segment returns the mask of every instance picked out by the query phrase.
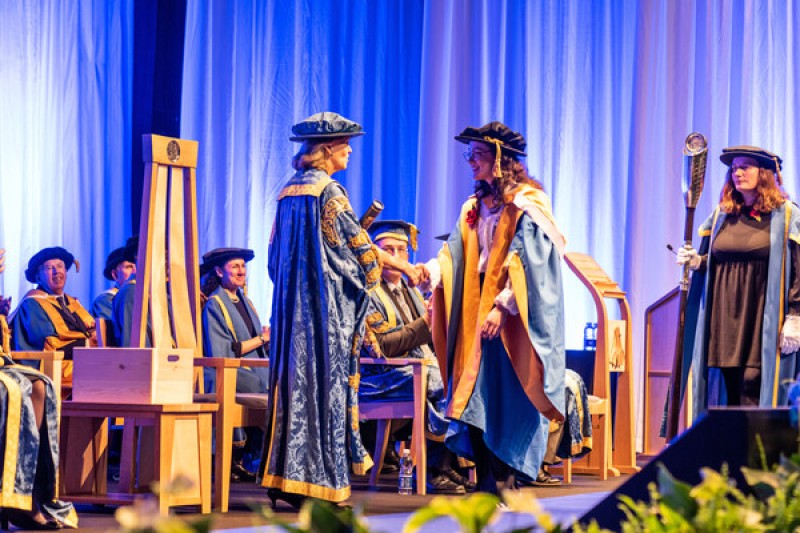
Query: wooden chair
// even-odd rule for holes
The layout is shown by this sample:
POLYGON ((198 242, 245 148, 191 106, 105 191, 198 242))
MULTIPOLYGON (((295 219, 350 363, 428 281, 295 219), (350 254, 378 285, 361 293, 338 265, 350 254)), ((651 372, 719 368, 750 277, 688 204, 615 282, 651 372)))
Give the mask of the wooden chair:
POLYGON ((238 359, 222 357, 199 357, 194 360, 196 389, 194 401, 200 403, 212 402, 218 405, 218 411, 212 416, 215 427, 215 473, 213 507, 220 512, 227 512, 229 505, 233 429, 237 427, 265 427, 268 401, 268 394, 248 394, 236 392, 236 382, 237 372, 240 367, 267 367, 270 362, 266 359, 238 359), (216 393, 204 393, 202 368, 211 368, 215 369, 216 393))
POLYGON ((375 462, 370 475, 369 483, 371 487, 376 486, 378 477, 384 463, 384 458, 389 438, 392 419, 412 419, 411 458, 416 468, 417 478, 417 494, 426 494, 427 465, 427 454, 425 436, 425 416, 428 362, 423 359, 411 358, 393 358, 383 359, 362 357, 360 361, 362 366, 367 365, 402 366, 411 365, 413 369, 413 396, 410 400, 359 402, 359 417, 360 421, 377 420, 377 432, 373 457, 375 462))
POLYGON ((635 445, 633 393, 632 330, 630 309, 624 292, 590 256, 573 252, 565 254, 565 262, 587 288, 596 306, 598 328, 592 392, 589 403, 589 410, 592 417, 593 439, 593 449, 579 466, 573 467, 571 460, 564 460, 563 467, 565 481, 569 482, 573 470, 578 473, 595 474, 605 481, 609 475, 618 476, 622 473, 635 473, 639 471, 635 456, 635 445), (618 373, 616 400, 615 427, 612 432, 611 417, 610 357, 611 347, 608 312, 605 299, 617 301, 619 307, 621 319, 626 325, 624 344, 624 361, 618 373))
POLYGON ((60 402, 62 394, 62 378, 64 355, 62 351, 13 351, 9 354, 15 362, 28 361, 39 361, 39 370, 48 377, 50 378, 60 402))

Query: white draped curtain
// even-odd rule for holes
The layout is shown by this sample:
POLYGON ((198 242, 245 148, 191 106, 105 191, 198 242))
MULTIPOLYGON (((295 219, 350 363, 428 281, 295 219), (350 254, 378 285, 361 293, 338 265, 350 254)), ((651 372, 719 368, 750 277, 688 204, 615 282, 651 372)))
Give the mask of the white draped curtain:
POLYGON ((0 3, 0 219, 0 248, 7 248, 6 271, 0 278, 0 293, 18 300, 32 286, 23 275, 29 258, 41 248, 62 245, 76 256, 82 271, 68 273, 67 293, 76 294, 88 308, 91 298, 108 286, 102 275, 106 254, 113 248, 122 245, 130 232, 130 149, 132 46, 132 3, 122 0, 101 0, 80 2, 5 0, 0 3))
MULTIPOLYGON (((725 172, 717 156, 725 145, 756 144, 782 155, 787 192, 796 195, 799 155, 795 121, 798 12, 794 3, 765 0, 627 0, 588 2, 577 0, 274 0, 188 1, 183 84, 182 137, 199 140, 198 193, 201 252, 220 246, 245 246, 257 251, 250 272, 250 292, 264 320, 268 318, 271 292, 266 273, 266 257, 278 191, 291 174, 289 162, 297 146, 288 141, 290 125, 319 110, 334 110, 364 124, 367 135, 354 141, 349 169, 336 175, 348 188, 357 213, 379 198, 387 205, 383 217, 409 219, 422 229, 418 259, 428 259, 439 247, 432 237, 450 230, 472 183, 454 135, 464 128, 500 119, 528 139, 528 167, 549 193, 569 250, 588 253, 626 290, 633 310, 637 363, 641 363, 643 313, 646 307, 675 286, 680 273, 665 245, 682 239, 684 210, 680 184, 683 140, 690 131, 700 131, 708 137, 710 153, 705 190, 698 208, 697 223, 716 203, 725 172)), ((86 301, 104 287, 100 274, 106 253, 131 233, 129 221, 132 9, 130 1, 71 2, 10 0, 0 3, 0 185, 0 246, 10 249, 2 292, 17 297, 30 287, 22 276, 27 259, 41 247, 60 244, 75 252, 85 269, 70 278, 70 289, 86 301)), ((584 322, 595 321, 591 300, 571 272, 565 269, 568 347, 580 347, 584 322)))

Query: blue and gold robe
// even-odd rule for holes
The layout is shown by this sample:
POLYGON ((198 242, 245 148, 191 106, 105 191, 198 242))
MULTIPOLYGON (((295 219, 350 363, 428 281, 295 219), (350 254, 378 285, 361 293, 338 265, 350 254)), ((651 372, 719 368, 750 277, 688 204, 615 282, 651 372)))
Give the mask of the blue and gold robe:
MULTIPOLYGON (((409 399, 413 397, 413 369, 409 366, 398 367, 369 365, 362 368, 359 392, 359 401, 381 401, 397 399, 409 399)), ((368 357, 381 356, 377 342, 371 340, 371 335, 391 333, 402 328, 405 324, 400 313, 392 300, 382 286, 378 285, 370 294, 371 306, 367 319, 367 335, 370 340, 362 349, 362 355, 368 357)), ((444 387, 438 361, 432 353, 427 375, 427 431, 436 436, 444 436, 448 425, 445 417, 446 401, 444 387)), ((424 300, 417 289, 413 288, 408 291, 419 316, 424 316, 426 312, 424 300)), ((414 347, 401 357, 425 359, 422 349, 418 347, 414 347)))
POLYGON ((92 305, 91 314, 96 318, 102 318, 110 322, 113 320, 113 307, 112 303, 115 296, 119 290, 117 287, 112 287, 100 293, 94 300, 92 305))
MULTIPOLYGON (((772 211, 770 222, 770 249, 768 263, 768 276, 761 339, 761 386, 759 404, 763 407, 773 407, 786 404, 786 391, 780 384, 794 381, 798 368, 798 353, 782 354, 780 350, 780 335, 787 310, 790 281, 792 274, 792 265, 789 242, 800 243, 800 208, 787 200, 783 205, 772 211)), ((707 409, 709 395, 715 384, 721 384, 721 377, 709 374, 706 350, 708 342, 707 323, 711 311, 706 308, 712 300, 709 293, 710 282, 708 274, 713 267, 713 257, 709 252, 713 241, 726 219, 726 214, 717 208, 700 227, 698 233, 703 238, 698 252, 708 255, 707 269, 693 272, 687 302, 685 321, 683 372, 681 379, 681 401, 686 388, 690 367, 692 371, 693 405, 694 419, 707 409)))
MULTIPOLYGON (((40 288, 29 291, 24 297, 18 307, 11 316, 14 349, 21 351, 58 351, 76 342, 90 346, 95 345, 90 332, 95 326, 95 320, 77 299, 65 295, 67 302, 67 316, 72 315, 73 323, 68 323, 62 314, 61 306, 55 296, 47 293, 40 288)), ((65 360, 63 364, 63 383, 69 385, 72 381, 72 360, 65 360)), ((32 366, 39 366, 37 361, 32 366)))
POLYGON ((464 203, 459 220, 438 258, 442 273, 442 284, 435 292, 434 341, 438 358, 446 355, 445 377, 448 387, 448 416, 451 420, 446 440, 448 447, 458 455, 473 458, 469 427, 479 430, 487 447, 504 463, 532 478, 536 477, 547 447, 549 421, 564 421, 565 389, 564 306, 561 273, 561 258, 565 242, 558 230, 551 212, 549 200, 543 192, 527 185, 520 185, 513 196, 507 197, 494 236, 484 279, 478 269, 480 252, 476 228, 469 225, 468 214, 477 204, 474 195, 464 203), (519 315, 509 315, 499 337, 489 340, 480 338, 480 330, 497 297, 510 281, 519 311, 519 315))
POLYGON ((71 503, 57 501, 58 441, 58 400, 52 383, 49 378, 27 366, 14 364, 10 357, 0 354, 0 439, 2 443, 3 459, 0 469, 0 508, 31 510, 35 499, 45 517, 59 522, 66 527, 77 527, 78 517, 71 503), (46 389, 44 416, 41 430, 37 427, 31 395, 33 387, 32 380, 44 381, 46 389))
MULTIPOLYGON (((236 357, 233 346, 233 342, 241 342, 252 338, 252 334, 248 329, 245 321, 223 287, 219 286, 209 297, 202 314, 204 355, 208 357, 236 357)), ((269 381, 269 372, 268 368, 259 367, 254 369, 248 368, 239 368, 237 372, 237 380, 236 387, 238 393, 266 393, 269 381)), ((237 290, 238 295, 246 304, 248 315, 260 334, 261 331, 261 321, 252 303, 241 290, 237 290)), ((215 369, 205 368, 205 385, 208 392, 215 392, 215 369)), ((242 354, 243 359, 258 358, 257 349, 247 354, 242 354)))
POLYGON ((381 271, 377 249, 361 226, 349 203, 345 189, 322 170, 309 170, 295 173, 280 194, 268 257, 269 274, 274 284, 272 304, 270 356, 270 404, 267 423, 265 457, 262 485, 331 501, 343 501, 350 496, 349 472, 363 473, 373 465, 360 442, 357 396, 358 388, 358 359, 363 339, 369 292, 379 280, 381 271))
MULTIPOLYGON (((119 346, 124 347, 132 347, 131 344, 133 321, 133 313, 135 301, 136 287, 136 277, 133 273, 120 288, 119 291, 112 301, 112 311, 113 331, 114 337, 119 346)), ((145 340, 144 338, 144 347, 152 347, 152 338, 151 315, 148 310, 145 340)))

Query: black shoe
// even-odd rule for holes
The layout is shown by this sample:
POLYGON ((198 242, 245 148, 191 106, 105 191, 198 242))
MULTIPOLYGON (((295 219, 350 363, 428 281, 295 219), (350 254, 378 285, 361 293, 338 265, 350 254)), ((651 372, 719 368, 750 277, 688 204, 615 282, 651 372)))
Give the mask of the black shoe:
POLYGON ((397 473, 399 470, 399 457, 393 447, 389 447, 386 452, 384 456, 384 463, 380 473, 382 474, 397 473))
POLYGON ((443 494, 462 495, 466 494, 465 487, 453 481, 443 474, 439 474, 434 476, 429 476, 429 480, 426 484, 427 492, 429 494, 443 494))
POLYGON ((248 471, 241 463, 233 463, 231 469, 231 481, 236 482, 254 482, 256 479, 256 475, 252 472, 248 471))
POLYGON ((63 528, 59 522, 51 520, 46 520, 42 514, 35 514, 31 511, 25 511, 17 509, 5 508, 0 511, 0 527, 7 531, 9 528, 9 523, 22 530, 55 530, 63 528))
POLYGON ((271 502, 273 510, 277 509, 277 500, 283 500, 296 510, 300 509, 307 498, 307 496, 294 493, 290 493, 274 488, 269 488, 267 491, 267 495, 271 502))
POLYGON ((471 481, 467 478, 459 473, 455 470, 449 467, 448 469, 440 471, 440 474, 446 477, 457 484, 463 486, 467 492, 475 492, 476 488, 476 483, 471 481))

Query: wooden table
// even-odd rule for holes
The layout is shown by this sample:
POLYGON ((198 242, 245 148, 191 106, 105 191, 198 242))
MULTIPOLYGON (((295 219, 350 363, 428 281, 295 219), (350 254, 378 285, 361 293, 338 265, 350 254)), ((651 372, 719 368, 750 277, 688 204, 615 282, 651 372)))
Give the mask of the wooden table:
POLYGON ((64 401, 61 408, 60 498, 77 503, 108 504, 117 505, 131 503, 136 493, 145 491, 152 482, 168 483, 180 475, 192 481, 194 485, 185 491, 157 495, 160 511, 165 514, 172 505, 200 505, 202 514, 211 511, 211 463, 212 415, 219 407, 215 404, 178 404, 156 405, 112 404, 64 401), (108 431, 107 422, 108 417, 124 417, 122 453, 120 468, 120 493, 108 493, 106 484, 108 431))

